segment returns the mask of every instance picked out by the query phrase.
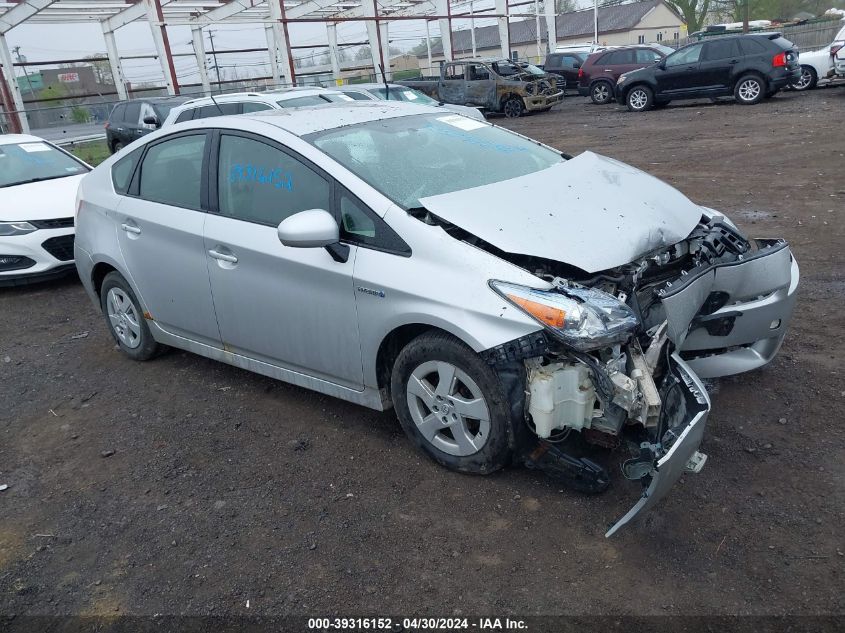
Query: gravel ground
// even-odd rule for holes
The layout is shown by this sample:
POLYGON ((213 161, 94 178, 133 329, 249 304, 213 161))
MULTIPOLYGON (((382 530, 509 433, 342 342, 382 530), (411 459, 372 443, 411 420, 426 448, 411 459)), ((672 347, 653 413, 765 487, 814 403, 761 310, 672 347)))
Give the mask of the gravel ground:
POLYGON ((770 367, 712 384, 714 406, 703 448, 711 457, 701 475, 687 477, 657 511, 607 541, 603 530, 633 503, 638 490, 615 471, 610 491, 594 498, 563 490, 540 474, 513 469, 485 478, 449 473, 410 448, 392 413, 377 413, 176 350, 148 363, 133 363, 116 351, 101 318, 75 279, 0 292, 0 483, 9 487, 0 493, 0 615, 239 614, 601 614, 843 614, 843 480, 844 333, 845 88, 785 94, 754 107, 698 102, 634 116, 617 106, 598 107, 574 97, 548 114, 498 122, 574 154, 589 149, 633 164, 680 187, 692 200, 728 212, 750 235, 788 238, 801 266, 802 278, 795 318, 783 349, 770 367))

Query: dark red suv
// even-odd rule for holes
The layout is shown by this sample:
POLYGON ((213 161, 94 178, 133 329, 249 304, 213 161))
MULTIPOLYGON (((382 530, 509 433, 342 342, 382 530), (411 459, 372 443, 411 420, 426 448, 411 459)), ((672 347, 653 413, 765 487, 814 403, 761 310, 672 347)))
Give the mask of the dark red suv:
POLYGON ((591 54, 580 68, 578 75, 578 91, 581 96, 590 96, 593 102, 600 105, 609 103, 614 100, 614 88, 621 74, 649 66, 662 59, 675 50, 659 44, 644 45, 615 48, 591 54))

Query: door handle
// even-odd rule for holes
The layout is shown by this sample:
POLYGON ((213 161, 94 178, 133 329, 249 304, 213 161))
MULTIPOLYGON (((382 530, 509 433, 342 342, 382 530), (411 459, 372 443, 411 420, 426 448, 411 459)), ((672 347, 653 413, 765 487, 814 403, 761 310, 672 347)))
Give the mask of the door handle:
POLYGON ((238 263, 238 258, 234 255, 230 254, 222 253, 216 250, 212 249, 207 252, 212 258, 234 264, 238 263))
POLYGON ((132 224, 124 223, 120 226, 125 232, 133 234, 141 234, 141 229, 137 226, 132 224))

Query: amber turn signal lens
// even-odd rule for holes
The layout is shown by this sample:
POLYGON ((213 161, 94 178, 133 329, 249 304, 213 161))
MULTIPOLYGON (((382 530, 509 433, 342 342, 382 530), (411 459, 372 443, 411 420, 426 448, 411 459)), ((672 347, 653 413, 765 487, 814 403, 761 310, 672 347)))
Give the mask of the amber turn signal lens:
POLYGON ((514 295, 508 294, 508 298, 527 312, 543 323, 554 328, 563 329, 565 324, 566 312, 561 309, 549 306, 514 295))

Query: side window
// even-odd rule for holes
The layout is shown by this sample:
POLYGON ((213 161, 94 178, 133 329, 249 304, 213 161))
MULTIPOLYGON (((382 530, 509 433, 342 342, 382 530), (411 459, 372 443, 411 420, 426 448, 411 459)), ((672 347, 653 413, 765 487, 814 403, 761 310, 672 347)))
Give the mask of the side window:
POLYGON ((751 37, 744 37, 739 40, 739 42, 742 52, 746 55, 755 55, 766 52, 766 47, 762 43, 751 37))
POLYGON ((118 104, 113 110, 109 118, 111 123, 118 123, 124 121, 126 108, 126 104, 118 104))
POLYGON ((342 190, 339 195, 339 206, 341 221, 341 240, 380 250, 392 252, 406 256, 410 256, 411 252, 407 245, 384 221, 373 213, 352 195, 342 190))
POLYGON ((704 46, 702 57, 703 61, 712 61, 732 58, 738 56, 739 52, 735 39, 727 39, 708 42, 704 46))
POLYGON ((469 80, 473 80, 477 81, 482 80, 489 80, 490 78, 489 72, 485 66, 481 65, 474 65, 468 65, 469 75, 469 80))
POLYGON ((342 93, 348 96, 354 100, 372 100, 363 93, 355 91, 345 91, 342 93))
POLYGON ((331 186, 324 178, 295 158, 272 146, 250 138, 224 134, 220 142, 218 173, 219 212, 226 216, 267 225, 276 226, 284 219, 300 211, 317 208, 331 210, 331 186))
POLYGON ((201 209, 201 189, 202 171, 206 134, 197 134, 176 137, 153 145, 147 150, 140 168, 140 176, 139 197, 151 201, 191 209, 201 209))
POLYGON ((679 65, 697 63, 699 59, 702 50, 703 44, 697 44, 681 49, 675 53, 670 55, 666 59, 666 63, 667 67, 679 65))
POLYGON ((612 52, 603 59, 603 63, 609 65, 624 65, 633 63, 633 50, 622 50, 612 52))
POLYGON ((242 113, 249 113, 262 111, 272 109, 272 106, 265 103, 257 102, 245 102, 241 104, 242 106, 242 113))
POLYGON ((577 56, 571 55, 562 55, 562 61, 561 65, 563 68, 574 69, 576 65, 581 64, 581 60, 577 56))
POLYGON ((446 80, 464 80, 464 64, 452 64, 447 67, 444 76, 446 80))
POLYGON ((194 116, 196 109, 190 108, 180 113, 176 118, 175 123, 179 123, 191 120, 194 116))
POLYGON ((120 194, 126 194, 129 188, 134 171, 143 150, 143 148, 139 148, 130 153, 129 155, 116 162, 111 171, 113 184, 116 192, 120 194))
POLYGON ((648 64, 652 63, 657 60, 660 59, 660 55, 656 51, 648 49, 636 49, 636 63, 641 64, 648 64))
POLYGON ((562 62, 560 55, 551 55, 547 57, 545 65, 549 67, 555 68, 556 67, 560 67, 562 62))
POLYGON ((194 119, 204 118, 208 118, 225 115, 239 114, 240 104, 236 103, 220 103, 219 106, 214 104, 203 106, 198 109, 198 113, 194 115, 194 119))
POLYGON ((124 117, 124 121, 129 124, 140 124, 141 120, 140 121, 141 103, 139 102, 131 102, 127 104, 127 105, 124 117))

